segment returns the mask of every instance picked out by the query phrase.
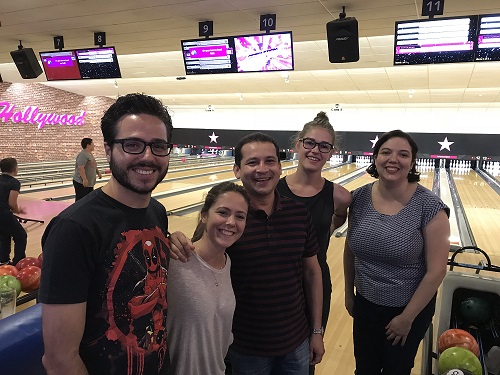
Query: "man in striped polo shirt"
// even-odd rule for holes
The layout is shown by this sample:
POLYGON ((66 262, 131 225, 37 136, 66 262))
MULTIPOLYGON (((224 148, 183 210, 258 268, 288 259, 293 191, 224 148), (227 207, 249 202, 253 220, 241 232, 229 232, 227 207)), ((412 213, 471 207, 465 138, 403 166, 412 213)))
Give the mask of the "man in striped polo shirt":
POLYGON ((251 199, 244 235, 227 251, 232 261, 231 277, 237 303, 233 323, 234 341, 228 353, 234 375, 309 374, 309 366, 320 362, 324 353, 321 322, 322 300, 322 283, 320 267, 317 260, 318 244, 311 217, 305 206, 288 198, 279 196, 276 187, 282 171, 279 156, 279 147, 274 139, 264 133, 253 133, 241 139, 235 149, 235 164, 233 169, 236 177, 241 180, 251 199))

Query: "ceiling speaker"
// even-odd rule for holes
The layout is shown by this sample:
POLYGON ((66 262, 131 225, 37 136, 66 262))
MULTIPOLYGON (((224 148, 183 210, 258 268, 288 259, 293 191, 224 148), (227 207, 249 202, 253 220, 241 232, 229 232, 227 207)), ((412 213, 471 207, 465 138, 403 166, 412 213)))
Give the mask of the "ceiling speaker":
POLYGON ((329 59, 330 63, 340 63, 355 62, 359 60, 359 50, 358 23, 355 17, 347 17, 346 18, 342 18, 328 22, 326 26, 327 32, 327 36, 329 59))
POLYGON ((15 51, 10 52, 14 62, 22 78, 26 79, 30 79, 37 78, 43 71, 32 48, 23 48, 15 51))

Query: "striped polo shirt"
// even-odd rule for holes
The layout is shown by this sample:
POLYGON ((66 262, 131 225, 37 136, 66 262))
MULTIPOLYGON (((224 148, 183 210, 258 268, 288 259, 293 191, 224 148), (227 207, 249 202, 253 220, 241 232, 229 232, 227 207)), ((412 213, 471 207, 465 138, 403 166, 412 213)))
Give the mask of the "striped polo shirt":
POLYGON ((303 283, 303 259, 318 254, 317 240, 310 214, 304 205, 289 198, 281 197, 275 190, 275 200, 273 212, 269 217, 263 210, 249 211, 245 230, 241 238, 227 250, 232 260, 231 275, 233 287, 236 298, 236 308, 233 321, 233 330, 234 340, 232 348, 243 354, 262 356, 279 356, 294 351, 309 335, 310 331, 306 313, 306 306, 303 283))

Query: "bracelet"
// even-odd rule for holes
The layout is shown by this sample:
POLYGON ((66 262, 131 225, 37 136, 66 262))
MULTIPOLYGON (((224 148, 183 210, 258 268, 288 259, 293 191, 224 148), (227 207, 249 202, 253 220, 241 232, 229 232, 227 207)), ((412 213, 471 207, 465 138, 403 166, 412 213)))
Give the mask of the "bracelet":
POLYGON ((323 337, 324 333, 324 328, 322 327, 318 328, 313 328, 311 331, 312 334, 321 334, 323 337))
POLYGON ((334 216, 342 218, 347 218, 347 215, 340 215, 334 212, 334 216))

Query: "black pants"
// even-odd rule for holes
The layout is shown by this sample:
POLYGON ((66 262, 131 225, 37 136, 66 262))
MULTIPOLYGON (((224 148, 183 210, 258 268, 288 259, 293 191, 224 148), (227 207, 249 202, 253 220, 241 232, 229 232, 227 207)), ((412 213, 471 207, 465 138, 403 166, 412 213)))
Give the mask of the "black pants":
POLYGON ((0 212, 0 263, 10 262, 11 244, 12 238, 14 242, 14 257, 12 261, 14 265, 20 260, 26 256, 25 252, 27 241, 27 233, 23 227, 10 211, 8 212, 0 212))
POLYGON ((75 191, 75 201, 77 201, 85 196, 94 190, 93 187, 86 187, 82 184, 74 180, 73 179, 73 183, 75 191))
POLYGON ((353 335, 354 341, 354 352, 356 364, 355 375, 410 375, 418 348, 432 320, 435 309, 435 296, 414 320, 404 346, 399 345, 393 346, 392 341, 386 340, 385 327, 392 319, 403 311, 405 307, 387 307, 374 304, 357 294, 355 299, 353 335))

